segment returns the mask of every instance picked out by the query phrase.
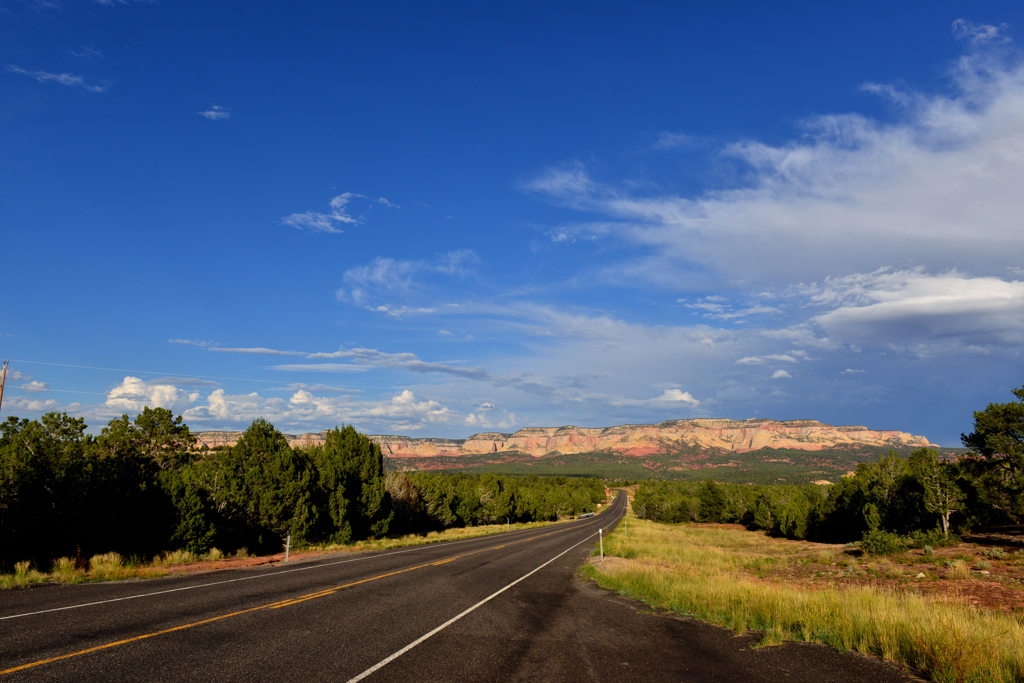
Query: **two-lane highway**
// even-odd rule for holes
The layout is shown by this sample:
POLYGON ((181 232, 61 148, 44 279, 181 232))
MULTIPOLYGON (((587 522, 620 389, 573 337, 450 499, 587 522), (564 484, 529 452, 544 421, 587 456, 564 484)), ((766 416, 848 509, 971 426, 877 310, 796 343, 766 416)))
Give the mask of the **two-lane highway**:
POLYGON ((905 681, 894 668, 863 657, 841 655, 825 647, 792 645, 752 650, 753 637, 736 638, 729 632, 689 620, 660 616, 638 610, 632 601, 599 590, 575 578, 576 571, 598 542, 598 528, 613 529, 626 510, 623 494, 596 517, 543 528, 361 555, 338 555, 309 562, 146 581, 38 588, 0 593, 0 680, 177 681, 237 680, 438 681, 804 681, 905 681))
POLYGON ((343 681, 380 672, 414 648, 540 571, 570 570, 591 552, 600 527, 613 528, 624 512, 626 502, 620 495, 606 511, 595 517, 549 527, 362 555, 333 558, 299 565, 150 581, 43 588, 0 595, 0 671, 9 676, 41 676, 49 679, 114 677, 123 680, 222 678, 258 676, 272 678, 324 677, 343 681))

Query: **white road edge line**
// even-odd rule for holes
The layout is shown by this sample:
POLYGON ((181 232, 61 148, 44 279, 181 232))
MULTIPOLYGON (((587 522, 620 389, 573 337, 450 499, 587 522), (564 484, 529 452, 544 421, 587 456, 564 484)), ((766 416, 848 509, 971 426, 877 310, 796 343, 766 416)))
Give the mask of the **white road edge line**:
POLYGON ((325 567, 400 554, 437 546, 441 544, 454 545, 494 537, 506 537, 511 534, 524 532, 548 527, 536 527, 532 529, 523 529, 503 534, 496 534, 455 541, 448 541, 418 545, 408 549, 375 555, 369 555, 361 557, 289 569, 262 575, 251 576, 171 589, 136 595, 128 596, 37 611, 0 617, 0 621, 98 605, 116 602, 208 587, 236 582, 274 577, 282 574, 321 568, 325 567))
POLYGON ((523 576, 497 591, 431 631, 351 679, 346 683, 355 683, 365 678, 449 626, 509 589, 545 567, 585 542, 593 538, 596 534, 592 534, 523 576))

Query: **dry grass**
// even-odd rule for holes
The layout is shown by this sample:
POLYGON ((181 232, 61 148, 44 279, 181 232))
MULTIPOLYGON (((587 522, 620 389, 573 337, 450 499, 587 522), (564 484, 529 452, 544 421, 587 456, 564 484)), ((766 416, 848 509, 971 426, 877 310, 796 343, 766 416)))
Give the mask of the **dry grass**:
POLYGON ((972 574, 968 565, 963 559, 957 559, 952 561, 946 574, 946 578, 956 580, 969 579, 972 574))
MULTIPOLYGON (((816 552, 812 544, 773 539, 756 532, 693 525, 667 526, 630 518, 628 537, 616 531, 605 542, 605 554, 635 558, 606 572, 591 566, 588 571, 602 586, 742 633, 751 628, 763 631, 765 645, 793 639, 822 642, 842 651, 855 650, 902 662, 941 682, 966 681, 1024 681, 1024 626, 1012 616, 982 611, 958 604, 934 601, 919 595, 868 586, 833 587, 811 590, 757 579, 750 573, 760 566, 797 563, 816 552)), ((884 560, 875 568, 883 573, 902 571, 884 560)))
MULTIPOLYGON (((186 550, 179 550, 166 552, 146 563, 127 560, 117 553, 113 552, 93 556, 89 561, 88 569, 78 569, 74 559, 67 557, 56 559, 49 573, 40 572, 30 568, 29 561, 17 563, 13 574, 0 574, 0 589, 16 588, 43 582, 74 583, 89 581, 105 581, 132 578, 150 578, 167 575, 166 567, 185 566, 203 562, 213 562, 230 559, 239 560, 250 558, 249 550, 242 547, 230 557, 216 547, 201 556, 186 550)), ((552 525, 559 522, 539 522, 535 523, 521 523, 508 527, 504 524, 450 529, 444 531, 365 541, 347 545, 328 545, 303 547, 301 552, 348 552, 371 551, 464 539, 501 533, 511 530, 528 529, 552 525)))
POLYGON ((305 550, 332 552, 337 551, 347 551, 356 552, 385 550, 395 548, 479 537, 506 532, 506 531, 536 528, 557 524, 560 522, 534 522, 532 523, 519 523, 508 527, 504 524, 475 526, 475 527, 454 528, 423 534, 411 534, 399 537, 368 540, 345 545, 335 544, 308 546, 305 550))

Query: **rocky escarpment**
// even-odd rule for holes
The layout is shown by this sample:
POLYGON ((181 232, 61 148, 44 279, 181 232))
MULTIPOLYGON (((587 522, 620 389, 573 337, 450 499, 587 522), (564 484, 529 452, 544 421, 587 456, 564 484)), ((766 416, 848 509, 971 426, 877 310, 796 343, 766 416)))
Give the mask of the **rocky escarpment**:
MULTIPOLYGON (((719 419, 672 420, 652 425, 624 425, 602 428, 583 428, 572 426, 521 429, 513 433, 490 432, 477 434, 465 439, 418 438, 394 435, 370 435, 370 439, 379 444, 384 454, 393 458, 474 455, 505 452, 512 452, 534 456, 609 451, 635 456, 645 456, 687 449, 727 451, 741 453, 766 448, 782 448, 812 451, 873 446, 890 447, 935 447, 925 437, 894 430, 872 430, 862 426, 832 426, 813 420, 778 421, 766 419, 735 420, 719 419)), ((234 445, 242 432, 197 432, 199 443, 212 447, 234 445)), ((297 436, 285 435, 294 447, 323 443, 323 434, 310 433, 297 436)))

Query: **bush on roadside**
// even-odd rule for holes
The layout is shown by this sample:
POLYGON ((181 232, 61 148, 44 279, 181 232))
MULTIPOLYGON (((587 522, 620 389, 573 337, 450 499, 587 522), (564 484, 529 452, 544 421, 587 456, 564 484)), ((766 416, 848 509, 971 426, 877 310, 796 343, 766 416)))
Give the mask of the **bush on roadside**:
POLYGON ((861 549, 870 555, 879 556, 888 556, 897 554, 907 550, 908 544, 904 538, 896 534, 879 529, 875 529, 864 533, 860 545, 861 549))

